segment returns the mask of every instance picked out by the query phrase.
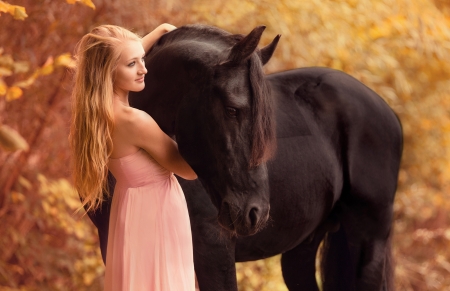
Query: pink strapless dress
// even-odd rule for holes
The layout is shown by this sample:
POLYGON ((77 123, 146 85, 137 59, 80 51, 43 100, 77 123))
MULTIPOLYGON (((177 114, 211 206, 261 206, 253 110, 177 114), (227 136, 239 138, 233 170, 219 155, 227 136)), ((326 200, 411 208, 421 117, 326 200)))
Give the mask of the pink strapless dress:
POLYGON ((190 224, 186 201, 180 185, 172 173, 161 166, 145 151, 141 149, 137 153, 117 159, 110 159, 108 167, 116 179, 116 184, 111 209, 107 252, 105 282, 105 291, 195 291, 192 239, 190 224))

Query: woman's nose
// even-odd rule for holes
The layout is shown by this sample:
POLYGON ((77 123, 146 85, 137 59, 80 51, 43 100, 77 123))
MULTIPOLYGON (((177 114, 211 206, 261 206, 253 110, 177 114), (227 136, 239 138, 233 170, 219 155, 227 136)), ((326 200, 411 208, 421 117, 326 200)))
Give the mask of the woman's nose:
POLYGON ((143 64, 139 71, 140 74, 146 74, 147 72, 147 68, 146 70, 145 64, 143 64))

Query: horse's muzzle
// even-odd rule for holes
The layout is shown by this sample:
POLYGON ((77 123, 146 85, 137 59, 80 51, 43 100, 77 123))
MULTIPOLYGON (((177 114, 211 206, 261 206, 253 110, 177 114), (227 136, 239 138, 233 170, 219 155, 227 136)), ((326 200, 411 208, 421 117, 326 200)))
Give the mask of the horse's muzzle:
POLYGON ((255 234, 264 227, 268 220, 270 207, 269 203, 263 203, 259 204, 254 202, 248 203, 243 209, 236 205, 229 202, 225 199, 222 204, 219 211, 218 220, 220 225, 227 230, 236 234, 237 235, 246 236, 255 234))

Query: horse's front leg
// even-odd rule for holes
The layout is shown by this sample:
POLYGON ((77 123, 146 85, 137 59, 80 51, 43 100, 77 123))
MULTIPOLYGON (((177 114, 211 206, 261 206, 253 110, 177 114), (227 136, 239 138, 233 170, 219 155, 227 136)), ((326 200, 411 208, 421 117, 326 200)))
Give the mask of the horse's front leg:
POLYGON ((193 233, 194 257, 194 265, 200 291, 238 291, 237 287, 235 261, 235 242, 224 234, 220 234, 220 230, 212 223, 207 226, 207 222, 202 225, 198 223, 194 225, 195 230, 193 233))
POLYGON ((333 232, 340 227, 334 218, 331 215, 326 221, 322 222, 308 238, 294 248, 288 251, 283 253, 281 262, 283 278, 289 291, 318 291, 319 289, 316 279, 316 256, 319 246, 327 232, 333 232))
POLYGON ((219 226, 217 219, 218 211, 213 205, 208 195, 198 180, 190 181, 179 179, 180 185, 182 186, 188 206, 193 239, 194 265, 200 291, 237 291, 237 285, 235 263, 235 238, 219 226))

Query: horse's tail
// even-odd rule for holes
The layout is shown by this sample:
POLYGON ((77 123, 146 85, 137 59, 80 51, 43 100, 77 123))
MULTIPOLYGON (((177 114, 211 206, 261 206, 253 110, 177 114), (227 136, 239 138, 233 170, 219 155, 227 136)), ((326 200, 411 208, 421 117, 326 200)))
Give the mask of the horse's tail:
POLYGON ((384 279, 384 287, 383 291, 393 291, 395 290, 394 279, 394 262, 392 254, 392 228, 391 230, 386 244, 385 253, 385 258, 384 279))
MULTIPOLYGON (((356 267, 351 261, 355 261, 349 248, 347 237, 344 227, 342 226, 335 232, 328 232, 323 241, 320 259, 322 286, 323 291, 337 290, 356 291, 361 291, 356 289, 355 275, 357 272, 356 267)), ((385 261, 383 279, 383 291, 394 291, 394 264, 392 254, 392 231, 391 231, 387 240, 385 250, 384 257, 385 261)))

